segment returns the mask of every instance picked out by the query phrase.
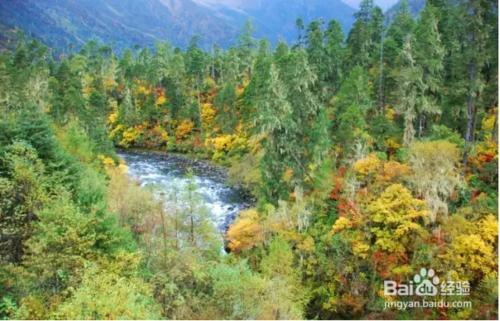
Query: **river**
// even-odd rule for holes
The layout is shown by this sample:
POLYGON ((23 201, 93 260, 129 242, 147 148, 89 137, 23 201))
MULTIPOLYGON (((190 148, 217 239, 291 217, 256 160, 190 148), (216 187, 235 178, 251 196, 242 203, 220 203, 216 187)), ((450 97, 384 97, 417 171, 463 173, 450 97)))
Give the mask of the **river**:
POLYGON ((242 189, 230 186, 227 182, 227 175, 223 168, 215 166, 204 161, 194 160, 181 155, 136 151, 119 151, 119 156, 123 158, 127 164, 130 177, 139 181, 142 186, 154 185, 158 192, 166 194, 181 190, 187 185, 188 181, 186 175, 191 168, 198 189, 197 190, 201 197, 212 221, 220 232, 224 233, 228 227, 234 220, 239 212, 243 209, 250 207, 251 203, 249 198, 242 189))

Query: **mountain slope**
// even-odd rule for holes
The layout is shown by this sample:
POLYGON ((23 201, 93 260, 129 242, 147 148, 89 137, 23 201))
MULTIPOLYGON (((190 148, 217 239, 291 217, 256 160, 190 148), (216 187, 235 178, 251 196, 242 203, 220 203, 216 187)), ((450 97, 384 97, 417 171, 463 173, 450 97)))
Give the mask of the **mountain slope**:
POLYGON ((356 11, 341 1, 329 0, 290 0, 285 2, 281 1, 270 1, 260 0, 260 5, 256 5, 256 1, 248 1, 253 4, 244 10, 253 18, 257 25, 265 25, 269 30, 268 38, 273 42, 281 38, 289 41, 296 38, 296 31, 295 22, 298 17, 302 18, 306 24, 315 19, 319 18, 326 22, 335 19, 339 21, 346 33, 354 21, 353 13, 356 11))
POLYGON ((17 26, 29 33, 40 38, 49 44, 63 47, 72 44, 78 46, 92 38, 114 43, 118 47, 122 47, 134 45, 149 45, 160 39, 168 39, 173 43, 180 46, 185 46, 193 34, 202 33, 207 42, 217 41, 221 43, 226 43, 237 34, 237 28, 231 26, 215 12, 206 10, 190 0, 145 0, 141 1, 129 0, 64 0, 60 1, 54 0, 2 0, 0 4, 0 21, 8 25, 17 26), (206 30, 212 31, 207 34, 206 30))
POLYGON ((249 19, 254 22, 256 37, 267 37, 274 42, 281 38, 292 41, 296 36, 295 21, 299 16, 306 22, 320 17, 325 21, 332 19, 338 19, 347 31, 353 21, 354 10, 340 0, 259 0, 253 1, 231 0, 57 0, 1 0, 0 5, 0 24, 19 28, 51 45, 65 49, 80 45, 93 38, 110 43, 115 47, 120 48, 136 45, 144 46, 153 44, 158 40, 167 40, 176 46, 185 47, 193 35, 201 36, 203 46, 207 47, 214 43, 227 46, 234 42, 245 21, 249 19))
MULTIPOLYGON (((425 0, 408 0, 408 3, 410 11, 414 17, 418 16, 420 12, 421 11, 422 11, 425 5, 425 0)), ((402 0, 400 0, 395 4, 386 12, 386 15, 390 21, 391 21, 396 14, 398 10, 401 5, 402 0)))
POLYGON ((315 19, 321 19, 325 22, 335 19, 339 21, 346 33, 349 30, 354 20, 353 16, 356 10, 351 7, 340 0, 254 0, 250 1, 246 0, 193 0, 198 3, 214 9, 220 11, 230 10, 232 13, 237 12, 244 15, 254 23, 257 37, 265 37, 269 39, 273 42, 282 39, 289 41, 296 39, 296 19, 300 17, 306 24, 315 19))

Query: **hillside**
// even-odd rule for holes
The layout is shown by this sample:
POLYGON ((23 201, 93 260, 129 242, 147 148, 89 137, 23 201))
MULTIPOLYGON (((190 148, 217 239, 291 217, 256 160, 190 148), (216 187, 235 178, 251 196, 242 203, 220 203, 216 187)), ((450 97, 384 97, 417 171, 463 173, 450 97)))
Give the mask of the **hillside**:
MULTIPOLYGON (((425 0, 408 0, 408 3, 410 11, 414 16, 417 16, 423 9, 425 5, 425 0)), ((386 14, 389 19, 391 19, 395 16, 397 11, 401 5, 402 0, 400 0, 390 8, 387 10, 386 14)))
POLYGON ((280 39, 290 40, 296 38, 295 21, 300 16, 306 23, 312 19, 321 18, 326 21, 333 19, 339 20, 346 31, 352 24, 354 10, 340 0, 321 1, 292 0, 254 1, 250 3, 239 0, 216 1, 210 0, 83 0, 79 1, 71 0, 28 0, 24 1, 6 0, 0 2, 0 22, 11 27, 18 27, 33 36, 42 39, 45 43, 65 49, 81 45, 91 39, 97 39, 107 43, 113 43, 115 48, 152 45, 158 40, 169 40, 174 46, 185 47, 193 35, 199 35, 205 48, 215 43, 225 47, 233 44, 246 20, 254 21, 256 37, 268 37, 272 43, 280 39))

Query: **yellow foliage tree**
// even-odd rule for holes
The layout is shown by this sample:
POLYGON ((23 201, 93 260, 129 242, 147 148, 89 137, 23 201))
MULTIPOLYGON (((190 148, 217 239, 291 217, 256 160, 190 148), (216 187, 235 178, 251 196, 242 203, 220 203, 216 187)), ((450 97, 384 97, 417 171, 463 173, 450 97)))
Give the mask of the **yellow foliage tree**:
POLYGON ((260 219, 258 213, 255 209, 250 209, 241 212, 237 220, 231 225, 226 234, 226 239, 228 242, 228 246, 231 251, 236 253, 253 248, 262 242, 264 238, 262 228, 260 224, 260 219))
POLYGON ((213 156, 213 160, 218 160, 222 158, 225 154, 237 150, 241 150, 245 148, 247 144, 247 139, 240 134, 231 134, 229 135, 221 135, 214 138, 210 140, 211 143, 215 151, 213 156))
POLYGON ((164 128, 157 124, 152 130, 153 135, 161 142, 158 143, 162 144, 166 144, 168 141, 169 137, 168 133, 164 128))
POLYGON ((124 125, 120 124, 119 124, 109 132, 108 136, 110 139, 114 139, 118 136, 124 131, 125 127, 124 125))
POLYGON ((181 140, 183 139, 191 133, 194 127, 194 123, 190 120, 183 120, 177 127, 176 132, 176 136, 177 140, 181 140))
POLYGON ((343 231, 343 230, 348 229, 352 227, 352 223, 348 218, 344 217, 339 217, 335 222, 332 228, 332 230, 335 234, 336 233, 343 231))
POLYGON ((483 120, 481 126, 482 129, 484 133, 486 139, 491 139, 494 131, 497 126, 498 120, 498 107, 494 107, 491 111, 483 120))
POLYGON ((380 178, 381 180, 389 182, 397 180, 397 179, 406 177, 410 174, 411 170, 409 166, 405 164, 402 164, 396 161, 392 161, 385 162, 383 166, 383 174, 380 178))
POLYGON ((118 118, 118 114, 115 112, 113 112, 109 114, 108 119, 108 123, 111 125, 115 124, 117 122, 118 118))
POLYGON ((167 98, 162 94, 156 97, 155 105, 157 106, 161 106, 165 104, 167 102, 167 98))
POLYGON ((379 248, 384 251, 395 254, 399 256, 403 256, 407 253, 407 249, 414 243, 416 238, 421 237, 425 237, 427 233, 424 227, 425 220, 428 216, 428 212, 425 208, 425 202, 414 198, 408 189, 399 184, 395 184, 388 187, 379 198, 372 202, 367 208, 372 226, 371 231, 375 234, 376 238, 375 244, 379 248))
POLYGON ((124 131, 122 135, 122 139, 120 140, 119 144, 124 147, 128 147, 137 141, 143 133, 144 132, 143 127, 139 125, 134 127, 128 128, 124 131))
POLYGON ((204 130, 208 130, 212 127, 216 112, 215 108, 210 103, 206 103, 201 105, 201 115, 202 125, 204 130))
POLYGON ((102 162, 103 166, 107 168, 110 167, 114 167, 116 165, 114 160, 111 157, 107 156, 100 154, 102 155, 98 155, 99 160, 102 162))
POLYGON ((216 151, 227 151, 231 149, 232 147, 234 138, 233 135, 222 135, 212 139, 212 143, 216 151))
POLYGON ((450 218, 447 222, 446 230, 449 232, 448 236, 451 242, 446 248, 444 253, 440 257, 443 265, 442 269, 448 273, 450 277, 459 280, 478 281, 486 277, 498 277, 498 219, 493 215, 489 215, 475 222, 469 221, 458 215, 456 217, 450 218))
POLYGON ((372 175, 376 174, 379 170, 381 165, 381 160, 376 156, 377 155, 373 153, 368 155, 368 157, 359 160, 354 163, 353 168, 357 173, 363 176, 372 175))
POLYGON ((137 89, 137 92, 138 94, 146 96, 151 94, 151 88, 150 88, 146 86, 141 83, 140 83, 137 89))

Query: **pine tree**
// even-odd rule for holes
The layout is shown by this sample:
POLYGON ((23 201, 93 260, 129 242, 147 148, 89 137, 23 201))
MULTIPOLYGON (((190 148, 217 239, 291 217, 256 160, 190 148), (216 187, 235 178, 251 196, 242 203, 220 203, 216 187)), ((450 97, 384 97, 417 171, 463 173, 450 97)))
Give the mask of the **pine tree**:
POLYGON ((328 97, 339 89, 343 74, 343 64, 345 53, 344 36, 341 25, 336 20, 332 20, 329 24, 327 29, 324 34, 325 40, 325 49, 326 61, 325 65, 326 71, 324 77, 324 85, 326 88, 324 89, 328 91, 326 99, 330 99, 328 97))
POLYGON ((314 173, 325 160, 328 149, 328 122, 325 109, 313 90, 317 80, 317 77, 311 69, 307 60, 307 55, 305 51, 301 49, 297 49, 282 57, 278 62, 280 72, 279 75, 283 82, 286 89, 287 100, 292 108, 292 119, 286 131, 290 133, 290 137, 288 141, 287 152, 293 160, 292 167, 292 184, 297 185, 306 184, 306 189, 309 189, 314 183, 314 173))
POLYGON ((355 15, 356 20, 347 38, 348 49, 348 53, 346 58, 346 62, 351 69, 357 65, 367 68, 370 62, 370 49, 372 45, 371 40, 371 33, 369 27, 371 15, 373 8, 373 0, 363 0, 360 5, 360 10, 355 15))
POLYGON ((82 86, 80 76, 73 73, 69 64, 68 60, 63 60, 59 66, 54 78, 52 78, 50 84, 52 95, 51 113, 57 121, 63 124, 67 122, 70 116, 82 115, 85 108, 85 100, 82 94, 82 86))
POLYGON ((218 110, 216 118, 216 122, 221 129, 223 133, 233 133, 238 123, 238 113, 237 98, 235 90, 236 85, 232 82, 226 82, 216 97, 214 103, 218 110))
MULTIPOLYGON (((251 80, 244 93, 243 104, 244 105, 243 116, 244 121, 250 126, 254 126, 254 116, 258 111, 261 105, 265 103, 267 98, 266 93, 268 90, 268 86, 270 67, 272 62, 269 51, 269 45, 267 41, 261 41, 256 59, 253 68, 254 71, 251 80)), ((258 127, 256 131, 259 131, 258 127)))
POLYGON ((418 117, 418 137, 422 136, 425 127, 426 119, 426 115, 440 114, 441 111, 438 105, 439 99, 439 93, 441 89, 441 84, 444 67, 443 62, 445 51, 441 43, 441 37, 438 30, 438 22, 435 8, 427 4, 421 14, 415 29, 415 35, 414 56, 416 63, 422 68, 422 81, 427 88, 422 94, 427 96, 428 105, 419 106, 418 117))
POLYGON ((194 120, 198 128, 202 133, 201 118, 201 88, 204 78, 205 73, 206 61, 204 53, 198 46, 198 37, 194 36, 191 40, 188 48, 186 52, 186 67, 187 73, 191 78, 193 82, 193 87, 196 92, 196 101, 191 101, 189 108, 185 108, 188 112, 190 118, 194 120))
POLYGON ((404 116, 404 129, 403 142, 405 146, 409 146, 413 141, 415 134, 414 123, 417 117, 417 113, 432 110, 428 97, 425 94, 427 87, 423 80, 423 76, 422 69, 415 62, 413 50, 414 41, 411 35, 408 35, 403 47, 403 49, 398 59, 398 64, 400 68, 395 78, 398 85, 397 87, 396 96, 399 97, 396 103, 396 110, 404 116))
POLYGON ((384 55, 385 27, 385 17, 381 7, 375 7, 372 12, 372 16, 370 24, 371 36, 371 44, 370 55, 372 67, 372 71, 370 73, 373 80, 374 86, 377 90, 376 95, 379 109, 383 110, 385 106, 384 85, 384 75, 385 71, 384 67, 384 55))
POLYGON ((297 18, 295 24, 297 31, 297 42, 296 46, 301 47, 303 46, 304 36, 303 34, 305 26, 304 27, 304 22, 302 18, 297 18))
POLYGON ((240 35, 239 35, 237 48, 240 65, 239 73, 246 73, 250 76, 252 72, 252 63, 255 51, 256 42, 253 37, 254 28, 252 22, 249 20, 247 20, 240 35))
POLYGON ((1 256, 0 263, 5 264, 11 262, 20 263, 25 250, 25 246, 24 242, 32 236, 33 230, 33 223, 38 220, 36 213, 47 201, 46 189, 47 179, 44 175, 45 169, 44 165, 38 157, 36 150, 27 143, 18 141, 11 145, 5 146, 0 153, 0 173, 2 173, 2 177, 0 177, 0 209, 1 216, 0 221, 0 252, 1 256))
POLYGON ((348 155, 350 149, 354 144, 355 140, 361 138, 366 129, 366 122, 365 117, 373 106, 371 95, 371 87, 369 82, 369 78, 365 70, 362 67, 358 66, 352 70, 344 81, 336 97, 335 108, 335 112, 333 124, 333 134, 337 143, 343 145, 348 155))
POLYGON ((323 22, 320 20, 315 20, 310 23, 307 30, 306 46, 306 50, 308 57, 308 61, 311 68, 317 75, 319 79, 324 79, 324 70, 326 66, 326 61, 323 38, 323 33, 321 29, 323 22))
POLYGON ((385 88, 384 93, 385 103, 394 104, 396 97, 395 88, 397 88, 397 83, 395 76, 399 67, 397 64, 398 58, 400 55, 407 36, 413 32, 414 24, 413 18, 409 9, 408 0, 403 0, 400 5, 393 21, 387 31, 384 43, 384 61, 385 67, 383 88, 385 88))
POLYGON ((268 74, 263 76, 267 78, 266 90, 264 95, 257 106, 259 115, 256 121, 257 127, 261 133, 265 135, 263 142, 264 153, 261 162, 261 176, 264 183, 262 189, 263 197, 271 202, 286 198, 290 190, 289 183, 283 180, 284 175, 287 168, 292 161, 289 148, 290 132, 292 129, 292 109, 286 98, 284 87, 279 78, 278 73, 272 64, 268 68, 268 74))
MULTIPOLYGON (((458 56, 454 57, 461 60, 462 72, 461 77, 465 84, 463 88, 466 94, 466 114, 465 138, 466 146, 470 144, 475 140, 476 122, 478 111, 481 107, 479 98, 484 88, 484 77, 481 72, 485 66, 490 54, 487 50, 487 45, 490 40, 496 33, 496 28, 486 22, 493 11, 499 9, 494 6, 493 1, 483 0, 476 1, 472 0, 463 0, 458 3, 458 13, 461 20, 460 39, 463 43, 462 50, 458 52, 458 56)), ((467 146, 464 155, 464 164, 467 164, 468 146, 467 146)))

